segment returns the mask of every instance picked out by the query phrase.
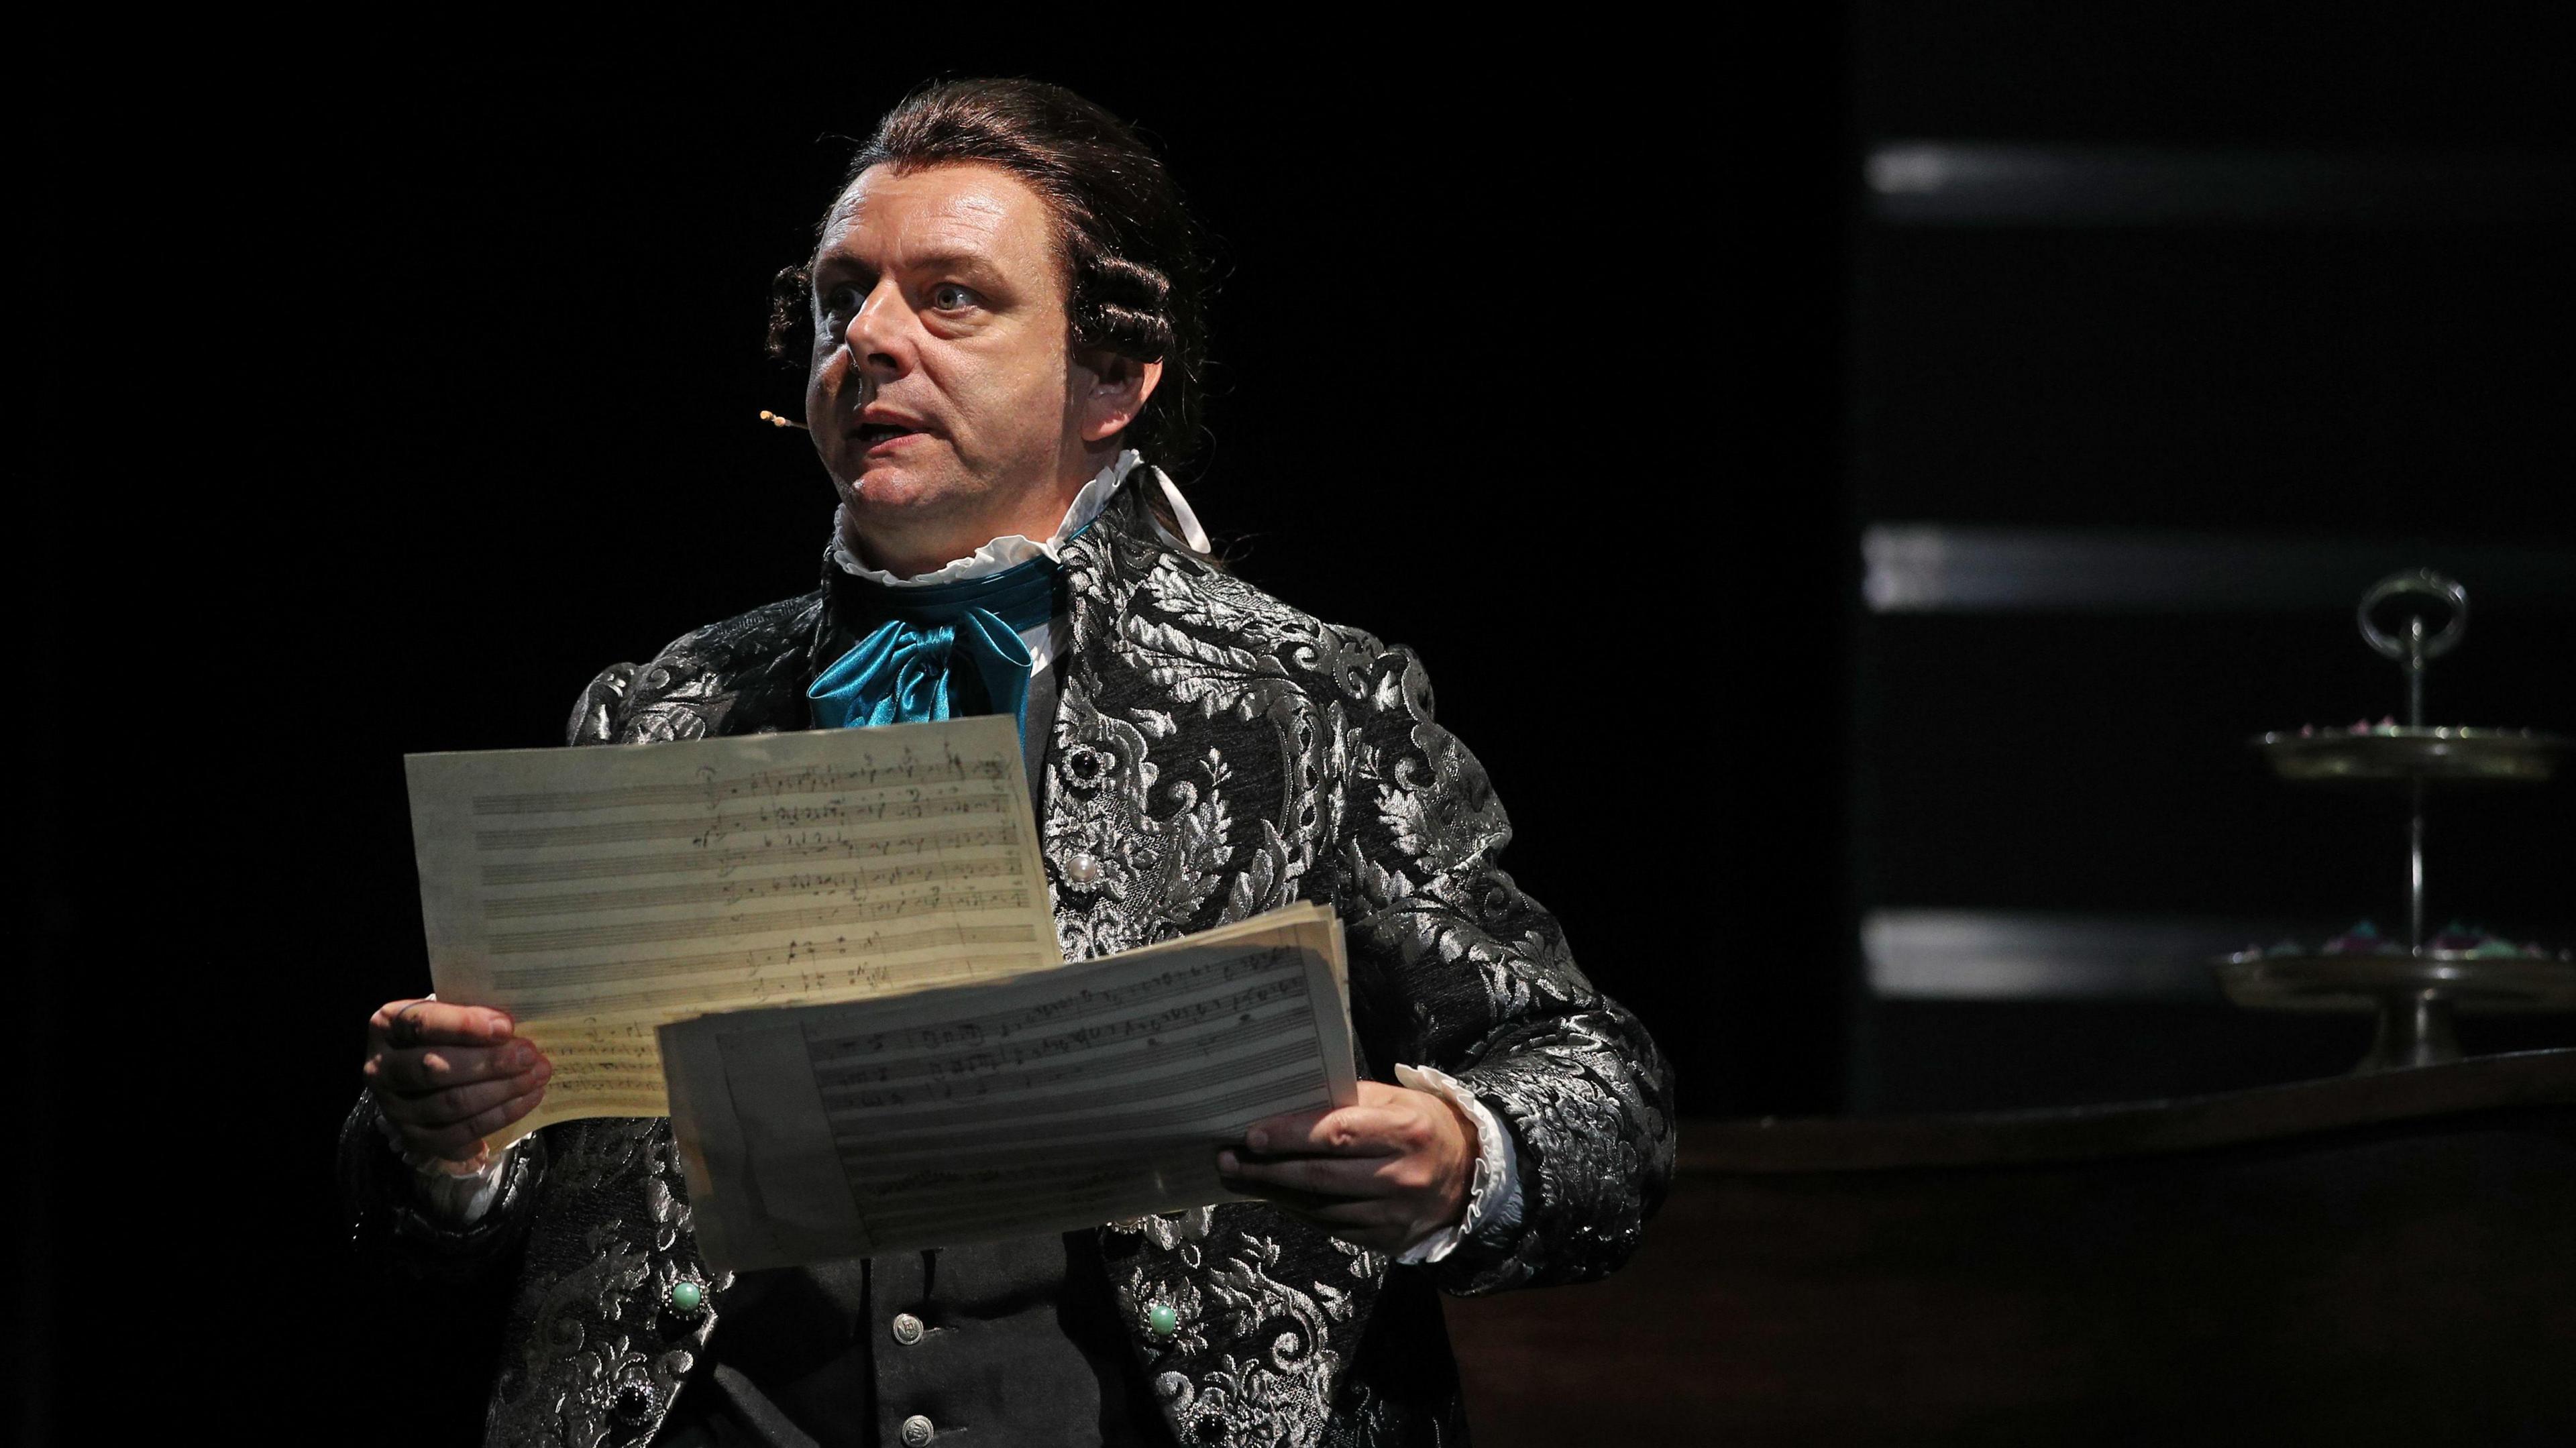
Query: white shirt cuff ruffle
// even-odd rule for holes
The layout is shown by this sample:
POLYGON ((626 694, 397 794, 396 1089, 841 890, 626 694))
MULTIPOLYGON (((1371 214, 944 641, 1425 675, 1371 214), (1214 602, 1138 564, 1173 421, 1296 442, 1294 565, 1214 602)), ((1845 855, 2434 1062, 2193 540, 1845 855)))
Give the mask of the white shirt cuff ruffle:
POLYGON ((446 1221, 468 1228, 481 1220, 490 1210, 502 1186, 512 1154, 517 1149, 516 1144, 492 1154, 481 1167, 459 1176, 438 1168, 416 1169, 417 1185, 424 1204, 446 1221))
POLYGON ((440 1223, 460 1229, 472 1227, 489 1212, 503 1184, 511 1157, 518 1149, 518 1142, 490 1153, 478 1167, 458 1171, 454 1164, 406 1151, 398 1132, 379 1110, 375 1116, 377 1128, 395 1154, 413 1169, 415 1198, 423 1213, 440 1223))
POLYGON ((1478 1151, 1465 1210, 1460 1222, 1409 1247, 1395 1259, 1405 1265, 1428 1265, 1445 1259, 1463 1242, 1483 1231, 1505 1232, 1518 1225, 1522 1214, 1522 1192, 1513 1140, 1489 1107, 1458 1081, 1437 1069, 1398 1064, 1394 1070, 1399 1085, 1436 1094, 1457 1108, 1475 1127, 1478 1151))

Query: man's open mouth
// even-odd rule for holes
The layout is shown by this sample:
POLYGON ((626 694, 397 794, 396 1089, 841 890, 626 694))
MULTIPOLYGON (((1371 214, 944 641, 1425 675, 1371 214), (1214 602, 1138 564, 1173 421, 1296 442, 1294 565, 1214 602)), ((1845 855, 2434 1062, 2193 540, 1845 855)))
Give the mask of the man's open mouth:
POLYGON ((885 423, 867 423, 859 426, 852 435, 866 447, 872 447, 896 438, 914 434, 921 429, 905 425, 885 423))

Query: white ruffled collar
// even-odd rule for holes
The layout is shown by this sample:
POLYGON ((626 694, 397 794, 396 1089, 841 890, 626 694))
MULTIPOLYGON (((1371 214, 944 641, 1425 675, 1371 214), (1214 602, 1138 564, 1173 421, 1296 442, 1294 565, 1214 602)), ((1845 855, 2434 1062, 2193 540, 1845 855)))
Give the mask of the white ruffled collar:
MULTIPOLYGON (((850 574, 892 587, 917 587, 965 581, 998 573, 1037 557, 1060 561, 1062 545, 1097 517, 1141 459, 1136 449, 1126 449, 1079 491, 1053 533, 1042 543, 1017 534, 992 539, 974 553, 926 573, 902 578, 864 564, 847 548, 843 512, 836 510, 830 550, 831 561, 850 574)), ((1181 525, 1183 537, 1168 540, 1204 554, 1212 551, 1209 539, 1180 491, 1159 468, 1147 467, 1181 525)))

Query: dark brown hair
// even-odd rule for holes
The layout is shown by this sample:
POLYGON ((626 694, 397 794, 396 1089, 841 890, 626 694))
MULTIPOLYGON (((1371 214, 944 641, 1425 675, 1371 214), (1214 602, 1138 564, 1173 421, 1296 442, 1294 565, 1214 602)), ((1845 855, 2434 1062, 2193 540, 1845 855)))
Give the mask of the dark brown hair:
MULTIPOLYGON (((917 90, 887 113, 851 161, 843 188, 874 165, 906 171, 977 161, 1009 170, 1049 202, 1056 224, 1057 253, 1067 270, 1070 328, 1076 345, 1164 365, 1157 391, 1127 433, 1147 461, 1171 468, 1197 446, 1206 361, 1205 281, 1200 234, 1159 156, 1105 109, 1059 86, 1023 79, 974 79, 935 83, 917 90)), ((797 360, 811 322, 811 276, 803 266, 782 270, 774 284, 768 346, 772 356, 797 360)))

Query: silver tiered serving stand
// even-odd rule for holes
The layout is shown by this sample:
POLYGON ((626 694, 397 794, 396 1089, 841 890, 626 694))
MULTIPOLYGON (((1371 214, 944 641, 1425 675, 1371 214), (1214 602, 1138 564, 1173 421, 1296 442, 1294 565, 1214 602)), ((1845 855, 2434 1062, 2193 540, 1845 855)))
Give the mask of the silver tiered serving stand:
POLYGON ((2552 779, 2569 750, 2570 740, 2534 731, 2427 727, 2424 722, 2425 681, 2431 661, 2455 648, 2466 629, 2469 598, 2460 583, 2428 570, 2410 570, 2382 580, 2364 594, 2358 613, 2360 632, 2371 648, 2401 665, 2406 683, 2406 725, 2357 733, 2267 733, 2251 741, 2282 778, 2294 781, 2403 782, 2409 803, 2405 951, 2300 954, 2243 953, 2214 964, 2223 990, 2238 1005, 2262 1008, 2377 1011, 2374 1045, 2355 1069, 2364 1072, 2458 1060, 2454 1017, 2457 1012, 2576 1010, 2576 961, 2427 948, 2425 827, 2427 786, 2457 781, 2532 785, 2552 779), (2396 629, 2382 629, 2379 618, 2402 613, 2396 629))

